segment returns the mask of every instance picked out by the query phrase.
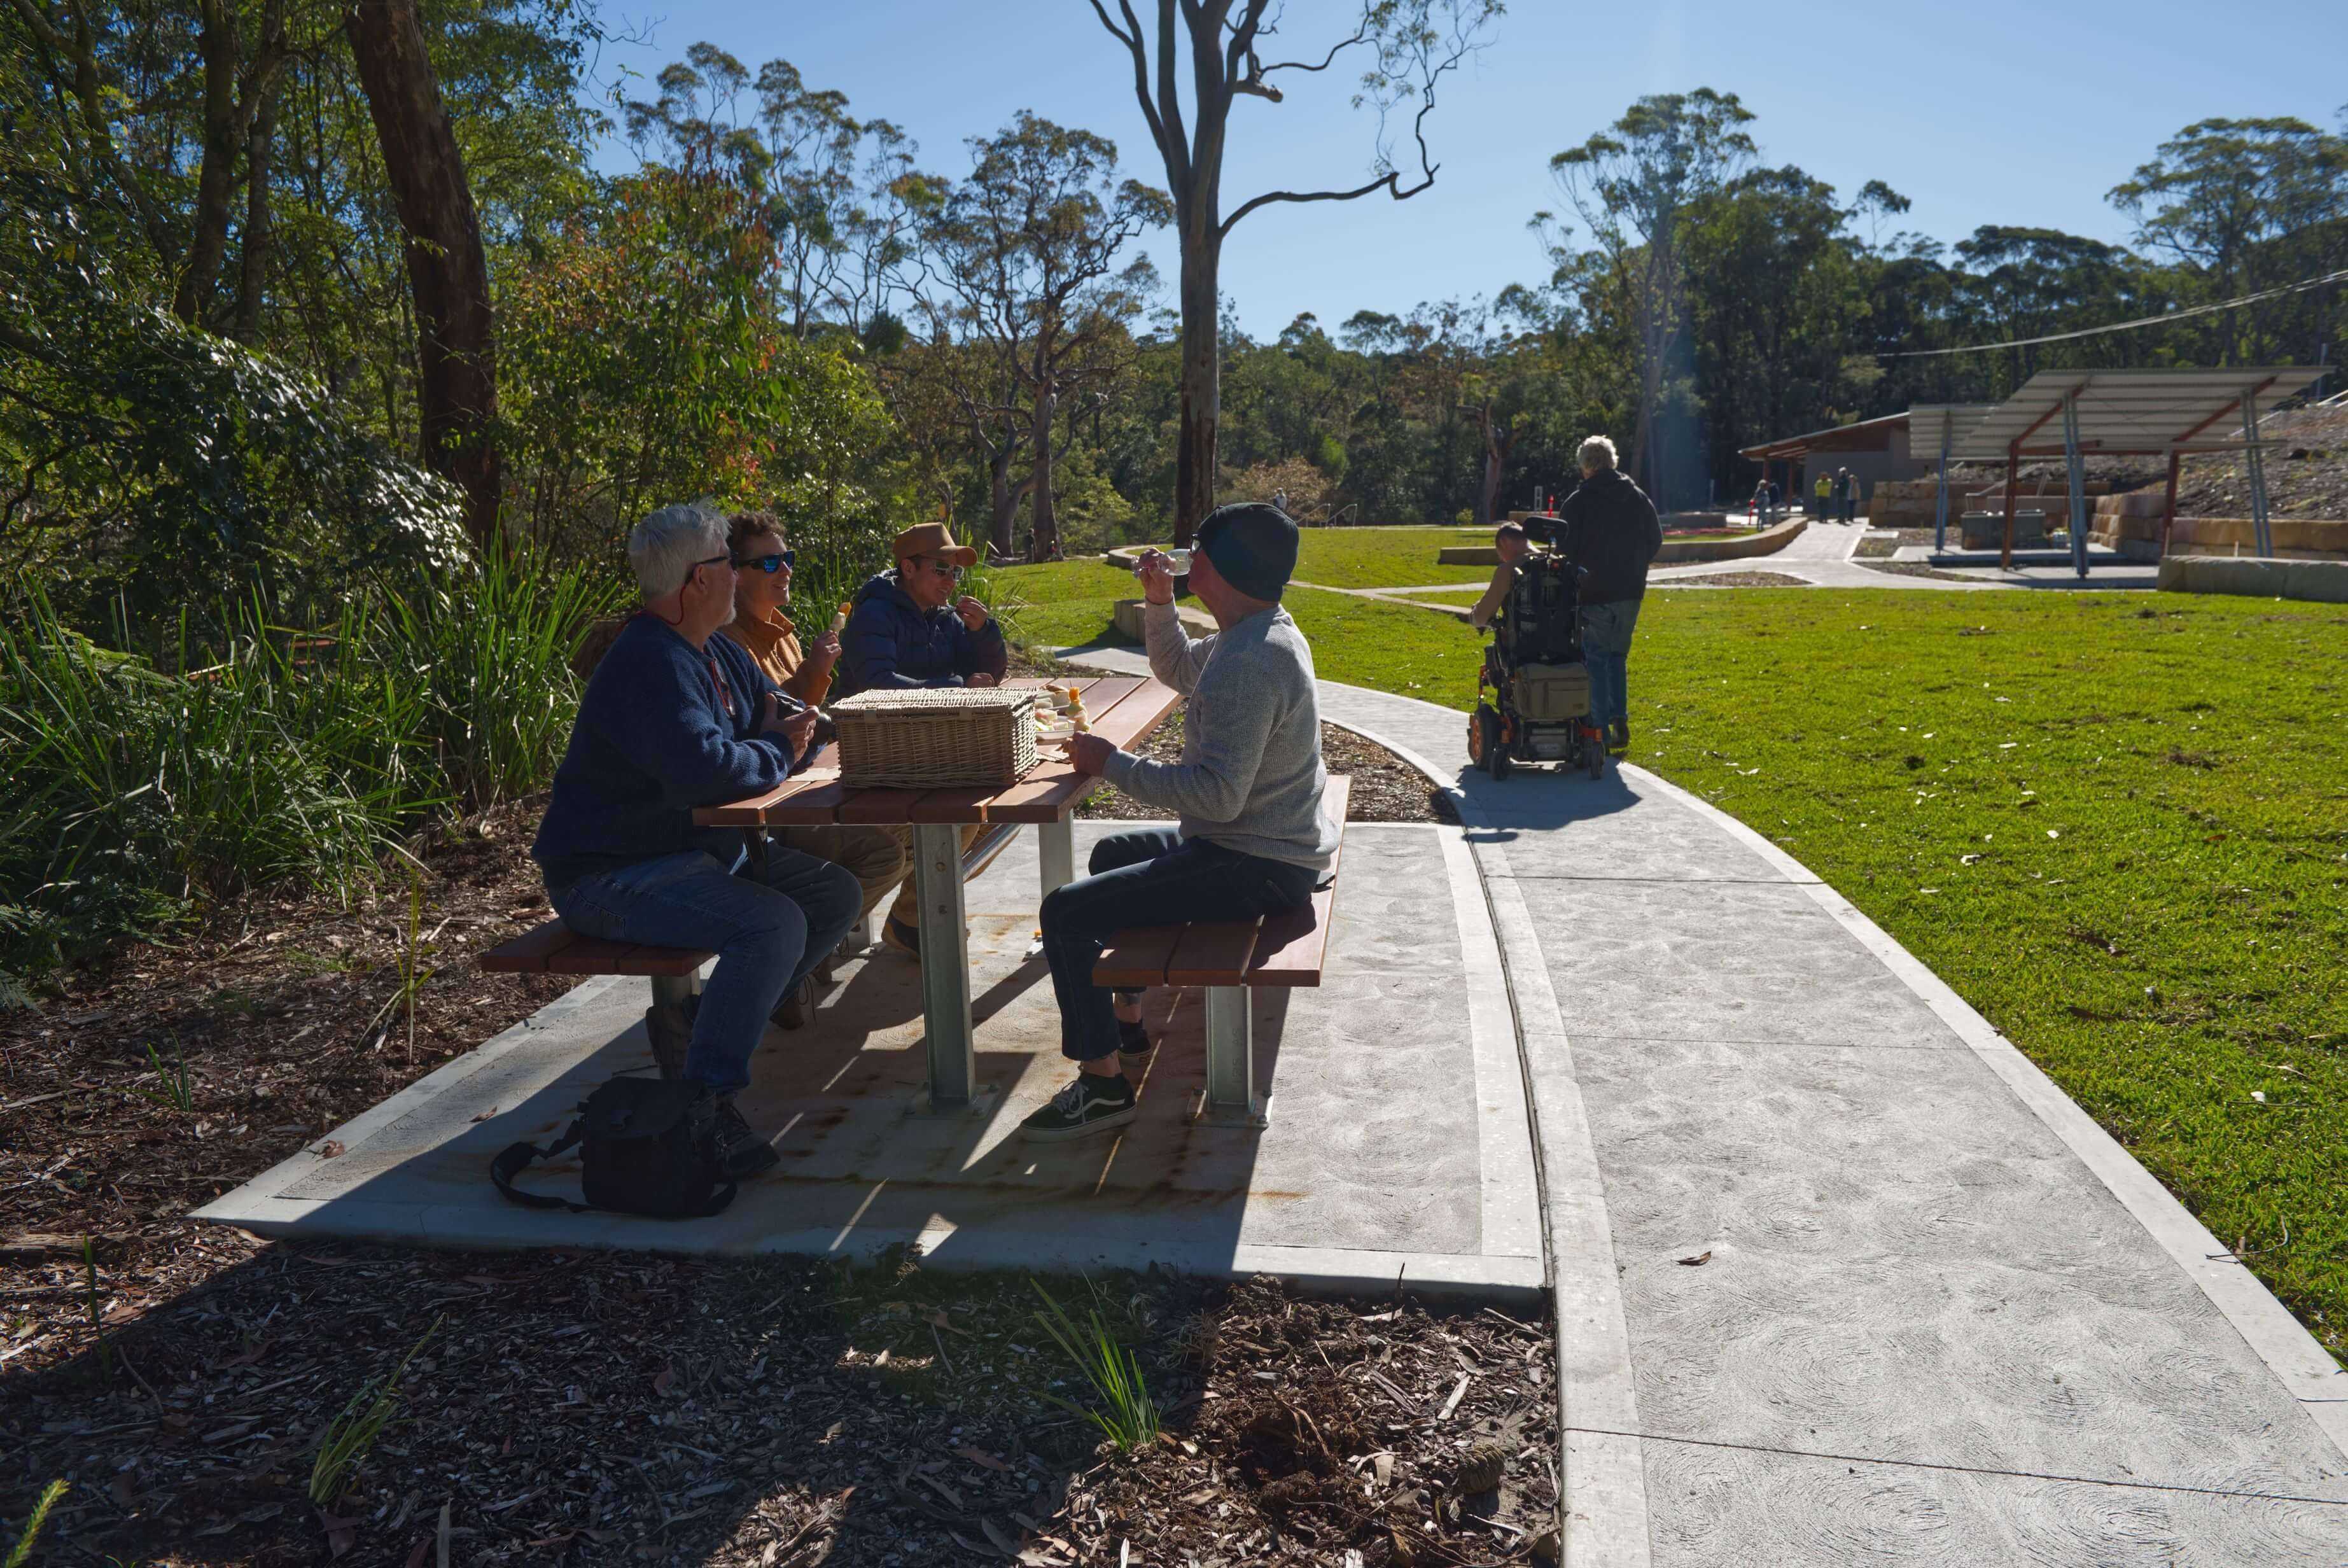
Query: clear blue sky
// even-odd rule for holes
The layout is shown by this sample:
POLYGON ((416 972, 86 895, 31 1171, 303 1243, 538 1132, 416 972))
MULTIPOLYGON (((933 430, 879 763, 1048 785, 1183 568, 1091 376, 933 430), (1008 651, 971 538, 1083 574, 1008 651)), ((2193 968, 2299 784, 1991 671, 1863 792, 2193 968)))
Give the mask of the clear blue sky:
MULTIPOLYGON (((2348 2, 2281 0, 2244 11, 2168 0, 1982 0, 1954 8, 1805 0, 1766 6, 1706 0, 1608 5, 1513 0, 1490 50, 1447 80, 1430 137, 1441 170, 1435 188, 1403 204, 1384 199, 1260 210, 1237 227, 1225 249, 1222 283, 1249 334, 1266 338, 1307 309, 1333 326, 1361 308, 1402 313, 1419 301, 1540 281, 1546 268, 1524 222, 1538 209, 1565 209, 1547 169, 1549 156, 1605 127, 1638 95, 1708 86, 1741 96, 1767 161, 1797 164, 1849 197, 1869 179, 1883 179, 1915 202, 1905 226, 1952 242, 1989 222, 2052 227, 2125 242, 2127 223, 2102 197, 2181 127, 2201 118, 2294 115, 2335 130, 2348 93, 2348 2)), ((1129 64, 1083 0, 605 0, 607 26, 649 31, 649 45, 607 46, 599 66, 607 84, 622 67, 651 75, 697 39, 717 44, 750 66, 788 57, 812 86, 840 88, 859 117, 891 119, 920 142, 922 166, 951 176, 969 167, 962 139, 998 129, 1020 108, 1111 137, 1128 171, 1159 184, 1163 176, 1132 96, 1129 64)), ((1342 187, 1365 180, 1375 127, 1334 70, 1317 78, 1290 73, 1287 103, 1241 100, 1224 182, 1225 211, 1262 189, 1342 187)), ((1292 47, 1343 34, 1346 0, 1289 0, 1284 34, 1292 47)), ((1169 276, 1175 254, 1170 232, 1143 242, 1169 276)), ((624 150, 607 150, 606 167, 624 165, 624 150)))

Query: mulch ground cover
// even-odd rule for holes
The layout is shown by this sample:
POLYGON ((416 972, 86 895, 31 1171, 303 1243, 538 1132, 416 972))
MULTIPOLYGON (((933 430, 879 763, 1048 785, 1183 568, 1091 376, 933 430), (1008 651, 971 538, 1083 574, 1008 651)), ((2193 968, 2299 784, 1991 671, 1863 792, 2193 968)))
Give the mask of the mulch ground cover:
MULTIPOLYGON (((384 1099, 560 995, 558 977, 479 975, 473 955, 547 916, 529 845, 541 803, 528 800, 422 840, 417 879, 354 903, 257 892, 198 924, 74 971, 36 1010, 0 1016, 0 1547, 13 1542, 48 1480, 67 1481, 35 1561, 234 1563, 709 1563, 731 1568, 972 1562, 1443 1563, 1524 1563, 1554 1520, 1556 1452, 1550 1330, 1485 1311, 1429 1314, 1414 1298, 1344 1304, 1292 1301, 1269 1284, 1229 1289, 1171 1277, 1046 1281, 1081 1324, 1092 1310, 1138 1356, 1169 1435, 1128 1456, 1052 1398, 1092 1402, 1077 1369, 1042 1332, 1025 1277, 932 1273, 902 1258, 880 1266, 619 1253, 442 1253, 339 1243, 278 1244, 181 1216, 384 1099), (313 1465, 335 1418, 382 1393, 396 1418, 321 1510, 311 1503, 313 1465), (1467 1460, 1503 1468, 1498 1486, 1459 1492, 1467 1460)), ((1408 769, 1336 730, 1359 802, 1408 769)))
MULTIPOLYGON (((1421 772, 1385 749, 1348 730, 1324 722, 1322 727, 1323 764, 1332 774, 1348 774, 1352 780, 1346 816, 1349 821, 1395 822, 1456 821, 1446 797, 1421 772)), ((1166 810, 1141 802, 1106 784, 1076 810, 1079 818, 1137 820, 1169 819, 1166 810)), ((1139 754, 1151 760, 1179 760, 1182 745, 1182 715, 1179 712, 1148 739, 1139 754)))
POLYGON ((1784 573, 1763 571, 1737 571, 1688 576, 1655 579, 1652 585, 1660 588, 1681 586, 1746 587, 1811 587, 1807 580, 1784 573))

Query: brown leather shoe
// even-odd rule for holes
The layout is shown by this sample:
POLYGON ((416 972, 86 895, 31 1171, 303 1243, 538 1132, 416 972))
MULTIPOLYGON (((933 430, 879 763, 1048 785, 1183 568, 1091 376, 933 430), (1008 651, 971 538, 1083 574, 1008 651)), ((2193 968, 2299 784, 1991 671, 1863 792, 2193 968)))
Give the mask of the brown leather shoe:
POLYGON ((803 981, 783 996, 771 1015, 772 1021, 782 1029, 794 1030, 806 1026, 815 1008, 814 988, 810 980, 803 981))

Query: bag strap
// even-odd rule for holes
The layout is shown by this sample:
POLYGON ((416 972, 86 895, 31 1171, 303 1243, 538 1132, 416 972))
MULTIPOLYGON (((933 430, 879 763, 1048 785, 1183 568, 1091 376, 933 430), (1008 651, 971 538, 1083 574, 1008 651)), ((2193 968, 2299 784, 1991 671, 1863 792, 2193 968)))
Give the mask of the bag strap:
POLYGON ((706 1202, 688 1217, 712 1217, 725 1211, 734 1200, 738 1191, 738 1182, 728 1181, 714 1192, 706 1202))
POLYGON ((527 1142, 514 1143, 494 1157, 490 1169, 491 1179, 502 1195, 517 1204, 536 1209, 566 1209, 573 1212, 592 1212, 592 1206, 550 1195, 542 1195, 517 1190, 512 1184, 513 1178, 534 1161, 554 1159, 581 1142, 582 1124, 575 1120, 561 1139, 544 1150, 527 1142))

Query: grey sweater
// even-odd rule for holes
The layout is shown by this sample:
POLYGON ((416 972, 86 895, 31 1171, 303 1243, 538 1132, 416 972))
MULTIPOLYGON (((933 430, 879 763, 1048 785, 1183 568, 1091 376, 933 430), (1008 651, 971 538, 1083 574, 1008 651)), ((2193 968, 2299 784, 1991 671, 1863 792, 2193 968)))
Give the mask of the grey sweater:
POLYGON ((1285 610, 1275 607, 1200 640, 1185 633, 1174 606, 1150 604, 1143 610, 1148 656, 1153 674, 1188 697, 1183 754, 1179 763, 1151 762, 1121 751, 1109 758, 1103 776, 1137 800, 1177 810, 1182 839, 1199 838, 1261 858, 1325 870, 1339 842, 1339 827, 1324 818, 1320 801, 1325 784, 1313 668, 1309 645, 1285 610))

